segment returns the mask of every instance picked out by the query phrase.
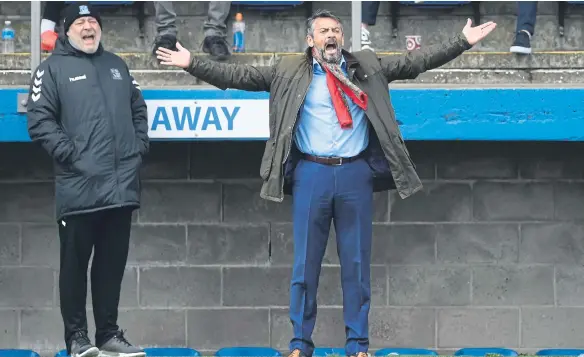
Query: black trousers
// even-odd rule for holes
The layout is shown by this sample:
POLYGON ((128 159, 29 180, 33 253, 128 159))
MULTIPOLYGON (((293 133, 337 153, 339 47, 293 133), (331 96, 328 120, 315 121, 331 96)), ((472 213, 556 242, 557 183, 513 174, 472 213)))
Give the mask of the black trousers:
POLYGON ((81 331, 87 333, 86 302, 87 292, 87 273, 90 256, 94 252, 91 271, 91 281, 94 319, 96 327, 95 341, 98 346, 108 341, 119 329, 117 322, 121 286, 128 255, 132 213, 133 208, 128 207, 103 210, 85 214, 73 215, 59 221, 60 251, 60 264, 59 287, 61 311, 65 329, 65 341, 69 352, 71 336, 76 332, 81 331))

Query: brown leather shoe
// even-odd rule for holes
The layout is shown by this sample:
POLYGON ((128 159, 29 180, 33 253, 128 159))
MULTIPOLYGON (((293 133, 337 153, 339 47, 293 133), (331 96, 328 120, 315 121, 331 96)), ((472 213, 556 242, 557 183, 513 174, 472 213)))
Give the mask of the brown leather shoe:
POLYGON ((360 352, 355 356, 350 356, 353 357, 368 357, 370 356, 366 353, 364 352, 360 352))
POLYGON ((306 355, 299 349, 295 349, 290 353, 288 357, 306 357, 306 355))

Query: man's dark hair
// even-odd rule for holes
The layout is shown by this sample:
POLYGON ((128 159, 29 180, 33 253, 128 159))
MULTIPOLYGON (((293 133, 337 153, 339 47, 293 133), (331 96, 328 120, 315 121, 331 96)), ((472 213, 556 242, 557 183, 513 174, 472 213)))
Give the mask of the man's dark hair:
POLYGON ((314 32, 314 23, 316 19, 321 18, 328 18, 332 19, 336 21, 340 24, 341 28, 341 32, 343 30, 343 26, 341 21, 340 18, 335 15, 330 11, 326 10, 316 10, 318 11, 314 12, 312 16, 307 19, 306 24, 307 31, 307 35, 312 36, 313 36, 314 32))

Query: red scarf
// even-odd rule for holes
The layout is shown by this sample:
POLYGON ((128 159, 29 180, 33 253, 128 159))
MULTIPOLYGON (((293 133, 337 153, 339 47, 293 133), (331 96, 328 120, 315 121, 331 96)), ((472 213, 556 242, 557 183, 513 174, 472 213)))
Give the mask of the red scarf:
POLYGON ((368 97, 361 89, 351 82, 341 67, 340 63, 330 63, 322 60, 321 54, 316 48, 312 48, 312 56, 326 72, 326 77, 327 85, 338 120, 342 129, 348 129, 352 128, 353 122, 349 107, 346 98, 342 95, 341 91, 347 95, 351 100, 363 110, 367 110, 368 97))
MULTIPOLYGON (((367 110, 368 99, 367 95, 361 90, 356 91, 335 75, 329 68, 325 67, 327 85, 337 117, 342 129, 351 129, 353 123, 352 118, 348 104, 342 94, 341 90, 358 106, 363 110, 367 110)), ((348 82, 348 78, 345 75, 344 77, 348 82)))

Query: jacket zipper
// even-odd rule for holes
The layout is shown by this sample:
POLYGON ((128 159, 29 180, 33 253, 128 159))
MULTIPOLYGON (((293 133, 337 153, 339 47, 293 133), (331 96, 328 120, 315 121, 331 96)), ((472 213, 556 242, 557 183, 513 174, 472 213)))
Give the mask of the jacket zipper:
POLYGON ((109 107, 105 93, 103 90, 102 83, 100 79, 100 75, 97 67, 94 63, 94 59, 92 57, 91 62, 95 70, 97 76, 97 80, 100 91, 102 95, 108 117, 108 121, 110 122, 110 130, 113 137, 113 146, 115 169, 115 173, 117 189, 116 190, 116 194, 120 199, 119 182, 119 174, 118 170, 119 162, 119 154, 118 156, 116 141, 117 143, 116 132, 114 129, 114 121, 112 115, 108 109, 109 107))
MULTIPOLYGON (((309 69, 309 83, 304 92, 304 93, 303 97, 298 106, 294 120, 292 126, 288 148, 283 162, 282 165, 286 165, 285 164, 288 159, 291 149, 292 142, 294 135, 295 124, 296 124, 299 115, 300 109, 305 99, 311 82, 313 78, 313 74, 312 70, 309 69)), ((281 192, 283 192, 284 184, 284 179, 282 179, 281 190, 281 192)))

